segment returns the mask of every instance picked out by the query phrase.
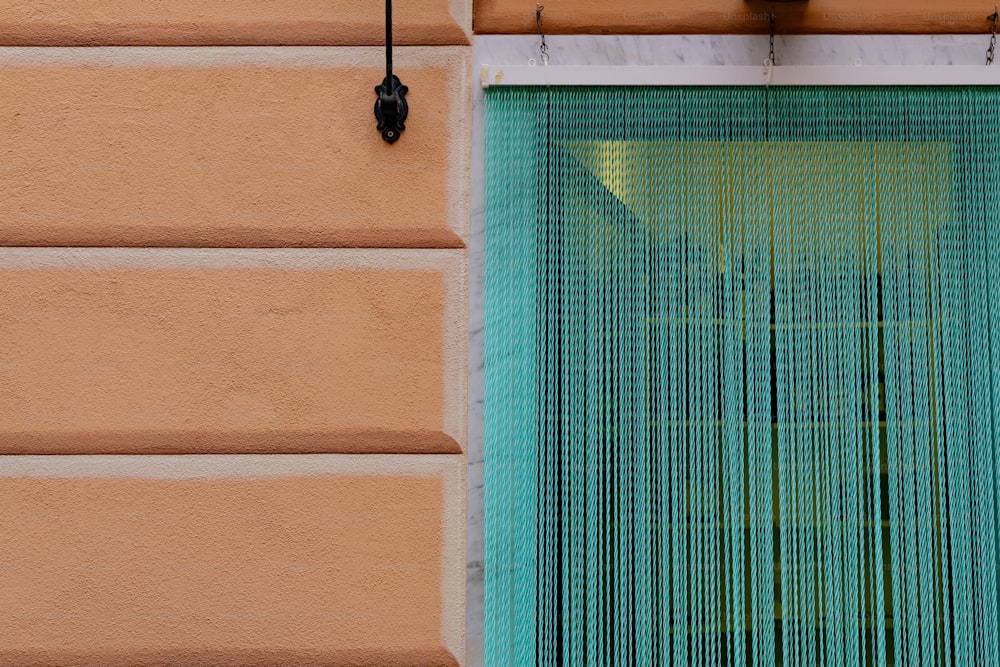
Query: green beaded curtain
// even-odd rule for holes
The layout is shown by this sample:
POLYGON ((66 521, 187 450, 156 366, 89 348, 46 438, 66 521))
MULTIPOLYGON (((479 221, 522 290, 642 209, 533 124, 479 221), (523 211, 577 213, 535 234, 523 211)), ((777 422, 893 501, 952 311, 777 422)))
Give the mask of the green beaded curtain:
POLYGON ((485 595, 486 665, 971 666, 998 665, 998 456, 1000 448, 1000 178, 996 119, 1000 92, 987 88, 500 88, 486 92, 485 595))

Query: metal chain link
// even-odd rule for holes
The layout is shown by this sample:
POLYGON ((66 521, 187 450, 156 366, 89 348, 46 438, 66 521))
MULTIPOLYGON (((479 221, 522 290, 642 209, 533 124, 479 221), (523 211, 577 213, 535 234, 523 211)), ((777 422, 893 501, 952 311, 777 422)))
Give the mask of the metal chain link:
POLYGON ((998 22, 1000 19, 1000 8, 995 4, 995 12, 987 18, 992 21, 992 31, 990 45, 987 54, 987 66, 993 65, 995 56, 997 40, 998 22))
POLYGON ((775 32, 776 16, 772 11, 769 15, 770 35, 769 57, 769 61, 772 66, 776 66, 775 43, 775 32))
POLYGON ((543 29, 542 16, 542 11, 544 10, 544 6, 540 4, 536 4, 536 12, 535 17, 538 31, 541 41, 539 48, 541 60, 543 64, 548 64, 549 59, 548 46, 546 42, 545 34, 543 29))

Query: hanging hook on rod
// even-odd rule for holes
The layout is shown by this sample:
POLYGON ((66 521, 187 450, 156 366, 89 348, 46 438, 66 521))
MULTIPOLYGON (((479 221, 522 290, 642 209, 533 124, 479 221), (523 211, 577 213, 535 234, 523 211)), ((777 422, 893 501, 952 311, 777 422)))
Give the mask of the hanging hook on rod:
POLYGON ((768 14, 769 24, 769 54, 767 64, 772 67, 777 65, 775 51, 775 36, 776 16, 773 11, 768 14))
POLYGON ((383 139, 390 144, 395 142, 405 128, 404 122, 408 114, 408 105, 404 96, 408 91, 408 87, 402 84, 398 77, 393 74, 392 51, 392 0, 386 0, 386 76, 382 83, 374 88, 377 95, 374 109, 374 113, 378 123, 377 128, 382 134, 383 139))
POLYGON ((542 13, 544 9, 544 5, 536 4, 535 16, 538 33, 540 37, 540 47, 539 45, 540 58, 543 65, 547 65, 549 61, 548 47, 543 27, 542 13))
POLYGON ((986 65, 989 66, 993 65, 995 57, 998 27, 998 21, 1000 21, 1000 8, 996 4, 994 7, 994 13, 987 18, 987 20, 991 21, 992 27, 990 44, 987 53, 987 58, 986 65))
MULTIPOLYGON (((767 61, 765 61, 765 67, 772 67, 777 66, 775 47, 776 22, 777 18, 775 11, 771 8, 766 15, 769 23, 769 53, 767 61)), ((807 2, 809 0, 770 0, 771 3, 778 3, 787 4, 807 2)))
POLYGON ((769 30, 769 54, 767 58, 764 62, 764 70, 763 70, 765 85, 769 87, 773 78, 774 68, 776 66, 775 43, 775 29, 776 17, 773 12, 768 12, 769 30))

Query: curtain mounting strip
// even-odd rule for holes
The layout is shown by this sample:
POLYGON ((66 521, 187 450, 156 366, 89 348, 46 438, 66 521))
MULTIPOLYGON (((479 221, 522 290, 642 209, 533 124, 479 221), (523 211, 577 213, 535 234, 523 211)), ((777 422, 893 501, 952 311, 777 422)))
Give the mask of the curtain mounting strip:
POLYGON ((973 66, 777 66, 769 68, 761 66, 500 66, 482 65, 481 86, 627 86, 906 86, 1000 86, 1000 67, 973 66))

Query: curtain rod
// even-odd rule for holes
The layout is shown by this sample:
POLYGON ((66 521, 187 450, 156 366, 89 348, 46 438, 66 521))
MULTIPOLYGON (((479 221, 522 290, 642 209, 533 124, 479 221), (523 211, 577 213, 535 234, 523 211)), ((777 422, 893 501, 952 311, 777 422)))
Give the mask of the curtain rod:
POLYGON ((500 66, 482 65, 481 82, 483 88, 497 86, 800 86, 1000 86, 1000 67, 971 66, 694 66, 500 66))

